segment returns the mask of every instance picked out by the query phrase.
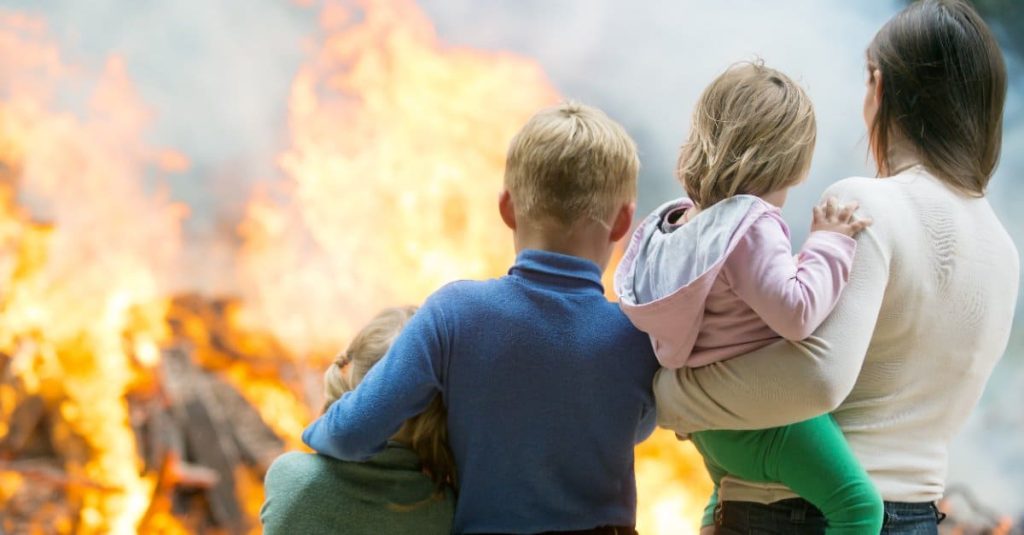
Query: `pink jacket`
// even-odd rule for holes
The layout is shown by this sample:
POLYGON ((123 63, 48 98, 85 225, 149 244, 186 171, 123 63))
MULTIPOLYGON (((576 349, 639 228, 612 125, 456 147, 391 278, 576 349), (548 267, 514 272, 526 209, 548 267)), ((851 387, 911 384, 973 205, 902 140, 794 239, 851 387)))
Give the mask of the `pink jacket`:
POLYGON ((646 218, 636 230, 615 275, 615 289, 620 299, 620 306, 636 327, 649 334, 660 363, 667 368, 697 367, 747 353, 783 337, 794 341, 806 338, 824 321, 835 305, 847 282, 856 246, 854 239, 838 233, 822 231, 812 232, 798 255, 794 258, 788 230, 779 210, 756 196, 740 195, 719 202, 684 224, 672 223, 694 204, 687 198, 668 202, 646 218))

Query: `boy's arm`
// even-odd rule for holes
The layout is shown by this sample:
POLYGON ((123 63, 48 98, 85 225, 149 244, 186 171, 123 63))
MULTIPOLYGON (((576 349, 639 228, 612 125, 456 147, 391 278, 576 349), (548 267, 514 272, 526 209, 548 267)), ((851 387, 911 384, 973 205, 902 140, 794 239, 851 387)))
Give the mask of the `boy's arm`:
MULTIPOLYGON (((850 275, 850 281, 834 311, 813 335, 800 342, 780 341, 742 356, 702 367, 657 371, 654 383, 659 425, 683 434, 710 429, 760 429, 791 424, 834 410, 846 398, 856 382, 875 328, 889 276, 889 249, 881 228, 875 225, 857 235, 858 251, 850 275)), ((826 193, 845 199, 863 199, 854 188, 841 187, 858 183, 841 182, 826 193)))
POLYGON ((832 310, 848 280, 856 246, 854 239, 836 232, 822 231, 812 232, 795 260, 792 254, 789 237, 782 221, 777 214, 771 213, 761 217, 752 225, 725 262, 722 271, 735 293, 756 312, 770 328, 784 338, 791 340, 802 340, 811 334, 825 319, 832 310))
POLYGON ((327 412, 307 427, 301 436, 304 442, 319 453, 342 460, 363 461, 382 451, 388 441, 400 428, 407 419, 422 412, 441 389, 443 363, 446 359, 447 339, 443 313, 432 296, 413 316, 397 338, 388 352, 367 374, 357 388, 345 394, 329 408, 327 412))
POLYGON ((639 444, 649 438, 656 428, 657 424, 656 409, 652 401, 651 405, 647 405, 643 408, 634 443, 639 444))

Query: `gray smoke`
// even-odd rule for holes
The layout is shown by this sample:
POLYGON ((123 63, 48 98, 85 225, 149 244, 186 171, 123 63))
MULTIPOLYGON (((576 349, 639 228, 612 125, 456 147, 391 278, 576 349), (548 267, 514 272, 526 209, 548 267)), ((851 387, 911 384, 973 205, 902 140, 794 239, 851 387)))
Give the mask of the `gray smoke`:
POLYGON ((172 148, 186 155, 192 164, 188 172, 170 176, 167 185, 173 198, 191 207, 184 234, 188 245, 181 284, 187 288, 215 291, 233 290, 232 258, 236 228, 255 182, 281 179, 274 160, 287 141, 287 100, 290 86, 316 25, 316 10, 299 8, 285 1, 221 2, 186 0, 167 2, 130 2, 115 0, 92 0, 84 2, 0 0, 0 10, 39 15, 46 21, 50 35, 58 41, 63 61, 87 72, 98 72, 111 54, 122 57, 142 100, 156 114, 149 141, 156 146, 172 148))
MULTIPOLYGON (((453 45, 516 52, 538 60, 562 94, 599 106, 626 125, 641 147, 643 163, 641 211, 649 210, 661 201, 682 194, 672 175, 677 148, 685 137, 690 111, 702 88, 730 63, 759 57, 802 82, 814 100, 819 122, 818 144, 810 179, 793 193, 785 211, 798 244, 806 234, 812 204, 829 184, 848 175, 870 175, 861 110, 865 72, 863 51, 875 32, 901 5, 899 1, 791 0, 767 3, 754 0, 703 1, 525 0, 421 0, 443 41, 453 45)), ((315 12, 282 1, 218 2, 182 0, 171 2, 131 2, 108 0, 77 2, 0 0, 0 7, 44 15, 58 41, 75 62, 98 66, 111 52, 123 56, 143 98, 157 111, 152 141, 179 149, 193 160, 193 169, 170 182, 172 195, 193 207, 187 235, 192 243, 223 246, 220 240, 230 236, 254 182, 281 178, 271 158, 287 143, 286 110, 288 87, 304 54, 304 40, 315 34, 315 12)), ((1024 438, 1020 418, 1024 385, 1024 335, 1018 326, 1011 348, 996 372, 981 406, 953 447, 950 479, 967 485, 998 511, 1024 514, 1024 438)), ((1024 236, 1024 215, 1019 210, 1024 172, 1024 121, 1019 76, 1013 78, 1002 162, 989 196, 1013 236, 1024 236)), ((210 278, 200 258, 193 285, 223 290, 223 280, 210 278)))

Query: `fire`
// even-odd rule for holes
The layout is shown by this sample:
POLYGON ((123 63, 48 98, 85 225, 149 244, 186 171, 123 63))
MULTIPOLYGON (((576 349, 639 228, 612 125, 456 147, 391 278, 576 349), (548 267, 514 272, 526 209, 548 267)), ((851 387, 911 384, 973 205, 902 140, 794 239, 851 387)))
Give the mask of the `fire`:
MULTIPOLYGON (((169 202, 146 194, 141 188, 148 164, 160 155, 139 141, 149 114, 136 97, 119 61, 112 59, 97 80, 90 80, 61 63, 58 51, 46 42, 44 26, 31 18, 3 14, 0 25, 0 121, 0 351, 10 357, 8 371, 15 379, 0 386, 0 421, 8 422, 18 399, 38 395, 51 411, 49 439, 66 461, 69 499, 79 512, 75 529, 77 533, 133 533, 149 504, 154 482, 141 472, 125 398, 151 365, 166 330, 162 320, 167 301, 167 277, 179 246, 178 229, 183 210, 169 202), (83 110, 49 111, 61 107, 58 90, 70 85, 91 95, 83 110)), ((3 478, 10 487, 19 476, 5 473, 3 478)))
POLYGON ((182 298, 176 301, 169 314, 177 335, 191 344, 196 362, 206 369, 216 371, 257 408, 263 420, 292 448, 303 448, 300 438, 302 430, 312 417, 309 407, 296 393, 304 389, 302 384, 290 384, 282 377, 281 370, 289 353, 268 335, 237 326, 246 323, 238 318, 242 313, 238 301, 229 301, 214 307, 197 304, 195 299, 182 298))
MULTIPOLYGON (((237 260, 241 298, 218 301, 173 296, 179 281, 183 208, 144 187, 163 175, 188 169, 188 158, 171 150, 154 149, 142 141, 152 115, 135 93, 120 60, 112 57, 98 76, 64 62, 38 19, 0 11, 0 184, 0 442, 15 431, 17 411, 33 398, 46 407, 45 433, 65 465, 60 475, 17 469, 0 459, 0 503, 7 505, 37 477, 60 478, 73 515, 41 516, 35 528, 63 533, 182 533, 199 525, 173 515, 173 488, 185 471, 193 481, 208 477, 174 458, 156 469, 144 467, 127 400, 157 390, 165 348, 184 343, 196 364, 229 382, 258 409, 263 420, 293 449, 312 412, 323 364, 382 306, 419 302, 449 280, 500 276, 512 260, 511 237, 496 212, 507 141, 536 109, 559 98, 537 63, 509 54, 444 46, 413 0, 360 1, 354 11, 329 2, 320 15, 320 42, 294 78, 288 109, 290 144, 278 160, 287 179, 256 194, 238 230, 243 241, 237 260)), ((668 433, 660 432, 636 450, 640 506, 638 526, 645 534, 693 532, 710 489, 698 455, 668 433)), ((233 473, 242 513, 254 518, 263 495, 257 472, 239 465, 233 473)))
POLYGON ((699 522, 712 491, 712 485, 700 455, 690 442, 680 442, 672 432, 660 429, 637 448, 636 470, 638 485, 638 511, 637 530, 643 534, 663 535, 682 534, 698 534, 699 522))
POLYGON ((323 46, 302 66, 292 86, 289 110, 291 146, 279 159, 290 180, 275 202, 270 192, 251 204, 241 230, 246 240, 240 260, 249 319, 266 328, 296 354, 333 355, 381 306, 419 302, 440 286, 455 279, 491 277, 503 273, 512 260, 512 240, 496 212, 507 141, 537 108, 555 101, 557 96, 537 64, 508 54, 486 53, 441 46, 424 14, 410 0, 366 1, 357 14, 331 3, 322 12, 323 46))

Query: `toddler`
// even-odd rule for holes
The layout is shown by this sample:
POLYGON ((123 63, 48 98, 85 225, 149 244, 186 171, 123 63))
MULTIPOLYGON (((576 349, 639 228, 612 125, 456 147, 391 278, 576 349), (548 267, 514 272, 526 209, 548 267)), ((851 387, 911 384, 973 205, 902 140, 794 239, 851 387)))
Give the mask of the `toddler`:
MULTIPOLYGON (((636 327, 649 334, 659 362, 667 368, 698 367, 745 354, 782 338, 800 340, 809 336, 830 313, 846 283, 857 245, 853 237, 871 222, 854 218, 855 204, 840 207, 834 198, 815 208, 810 236, 794 259, 788 229, 779 212, 789 188, 803 181, 809 170, 816 134, 813 108, 805 92, 786 75, 760 64, 744 63, 728 69, 705 90, 694 113, 690 135, 679 157, 678 176, 690 197, 666 203, 643 221, 635 233, 614 278, 621 307, 636 327)), ((712 524, 720 479, 728 475, 748 480, 781 482, 819 508, 828 519, 828 533, 879 534, 882 521, 882 500, 829 414, 789 426, 756 431, 705 431, 691 437, 705 459, 716 488, 702 525, 712 524)))

